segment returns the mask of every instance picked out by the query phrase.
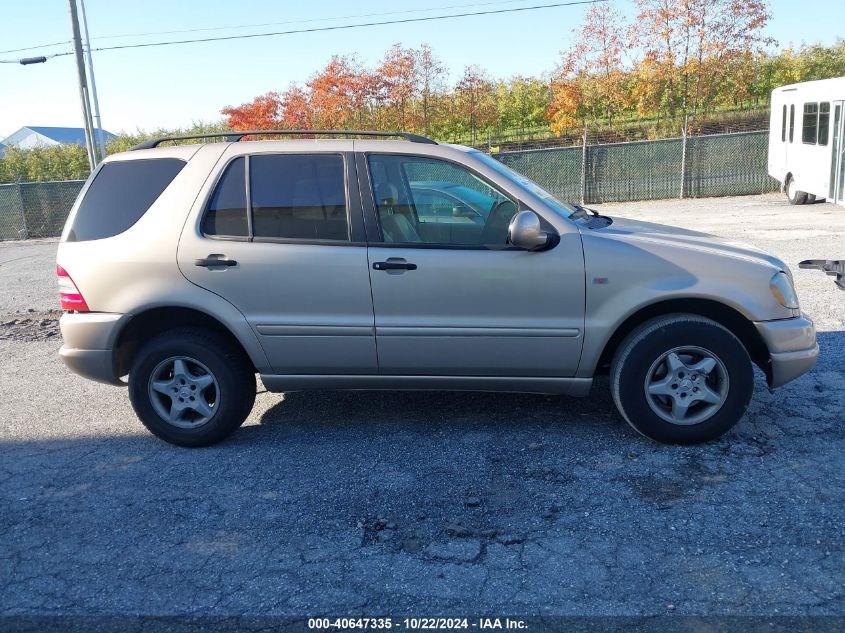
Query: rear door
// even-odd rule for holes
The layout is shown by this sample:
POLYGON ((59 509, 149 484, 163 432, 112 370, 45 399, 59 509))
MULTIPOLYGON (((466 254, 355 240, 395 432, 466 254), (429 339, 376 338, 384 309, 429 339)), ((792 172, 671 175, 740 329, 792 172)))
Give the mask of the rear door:
POLYGON ((258 337, 276 374, 377 374, 373 313, 362 218, 353 162, 347 152, 300 152, 247 154, 244 147, 235 145, 224 154, 220 173, 182 233, 178 254, 180 268, 189 280, 231 301, 245 316, 258 337))

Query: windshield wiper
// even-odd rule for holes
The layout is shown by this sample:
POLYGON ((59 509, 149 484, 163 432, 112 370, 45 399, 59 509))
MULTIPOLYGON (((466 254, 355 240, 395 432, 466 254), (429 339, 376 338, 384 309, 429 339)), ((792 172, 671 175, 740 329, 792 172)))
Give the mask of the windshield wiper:
POLYGON ((587 208, 579 204, 575 203, 568 203, 577 210, 569 216, 572 220, 576 215, 579 219, 586 217, 590 214, 596 217, 602 217, 598 212, 593 209, 587 208))

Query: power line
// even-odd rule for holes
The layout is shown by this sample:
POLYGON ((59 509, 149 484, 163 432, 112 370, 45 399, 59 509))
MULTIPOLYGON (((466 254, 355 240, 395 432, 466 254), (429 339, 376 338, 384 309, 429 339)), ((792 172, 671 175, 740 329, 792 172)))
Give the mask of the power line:
POLYGON ((406 14, 457 9, 472 7, 481 7, 494 5, 511 4, 518 2, 526 2, 530 0, 497 0, 492 2, 473 3, 385 12, 303 19, 278 22, 271 22, 198 28, 177 30, 105 35, 93 37, 94 40, 102 40, 129 37, 145 37, 155 35, 169 35, 183 33, 189 33, 252 28, 331 21, 406 14))
MULTIPOLYGON (((467 17, 504 14, 580 5, 595 4, 609 0, 575 0, 567 2, 561 2, 523 7, 517 7, 434 16, 428 16, 391 20, 329 26, 250 34, 230 35, 213 37, 153 42, 125 44, 93 48, 92 51, 105 51, 187 44, 250 39, 308 33, 355 29, 377 26, 425 22, 467 17)), ((48 58, 72 55, 73 53, 69 51, 49 55, 48 58)), ((0 63, 19 63, 19 60, 0 60, 0 63)))
POLYGON ((385 25, 415 23, 448 19, 529 11, 578 5, 594 4, 609 0, 578 0, 567 2, 562 2, 540 5, 453 14, 437 16, 428 16, 385 21, 330 26, 252 34, 233 35, 190 39, 128 44, 94 48, 93 51, 102 51, 161 46, 247 39, 286 35, 351 29, 385 25))
POLYGON ((69 44, 72 43, 68 40, 58 42, 27 47, 0 51, 0 54, 6 54, 16 52, 20 52, 61 45, 69 44))
MULTIPOLYGON (((338 20, 365 18, 379 16, 386 16, 435 11, 506 4, 517 2, 526 2, 530 0, 497 0, 485 2, 453 5, 396 11, 315 18, 285 21, 197 28, 177 30, 116 34, 97 36, 90 38, 94 40, 103 40, 130 37, 146 37, 156 35, 169 35, 183 33, 190 33, 250 28, 319 22, 338 20)), ((25 51, 61 45, 70 43, 70 41, 58 42, 1 51, 0 54, 25 51)))

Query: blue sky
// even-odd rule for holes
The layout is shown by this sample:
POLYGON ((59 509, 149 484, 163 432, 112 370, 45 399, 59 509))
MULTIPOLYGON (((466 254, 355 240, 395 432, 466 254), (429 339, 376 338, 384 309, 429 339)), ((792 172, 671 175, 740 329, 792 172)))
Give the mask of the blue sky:
MULTIPOLYGON (((572 43, 572 29, 578 25, 587 9, 581 5, 510 14, 224 42, 94 53, 94 61, 104 127, 112 131, 188 126, 194 121, 218 121, 221 107, 239 104, 270 90, 284 90, 291 82, 305 80, 333 54, 357 54, 364 62, 375 63, 393 42, 414 47, 427 42, 455 75, 467 64, 480 64, 496 77, 549 72, 555 67, 560 51, 572 43)), ((93 47, 132 41, 154 41, 236 33, 250 33, 365 21, 543 4, 541 0, 478 1, 466 0, 357 0, 311 0, 307 2, 256 0, 85 0, 92 38, 119 35, 261 23, 294 22, 278 26, 92 40, 93 47), (412 10, 421 11, 362 19, 324 19, 412 10), (461 9, 442 10, 442 6, 471 5, 461 9)), ((65 56, 37 65, 0 64, 0 138, 25 125, 81 126, 81 116, 73 57, 65 56)), ((70 29, 66 0, 0 0, 0 51, 70 39, 70 29)), ((844 35, 841 0, 771 0, 773 17, 766 31, 782 45, 815 42, 830 44, 844 35)), ((0 54, 1 59, 69 50, 66 44, 33 51, 0 54)), ((635 11, 633 0, 610 0, 631 16, 635 11)))

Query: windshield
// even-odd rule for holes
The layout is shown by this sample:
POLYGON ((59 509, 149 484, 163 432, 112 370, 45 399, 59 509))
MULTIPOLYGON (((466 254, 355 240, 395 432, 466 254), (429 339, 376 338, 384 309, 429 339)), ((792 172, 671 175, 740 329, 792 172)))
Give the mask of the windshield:
POLYGON ((470 153, 485 164, 529 192, 543 200, 548 206, 552 208, 562 216, 568 218, 579 212, 578 206, 562 202, 546 190, 536 183, 503 164, 494 158, 479 151, 475 151, 470 153))

